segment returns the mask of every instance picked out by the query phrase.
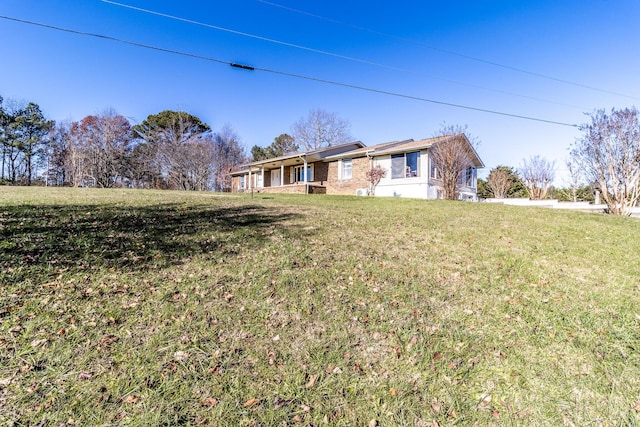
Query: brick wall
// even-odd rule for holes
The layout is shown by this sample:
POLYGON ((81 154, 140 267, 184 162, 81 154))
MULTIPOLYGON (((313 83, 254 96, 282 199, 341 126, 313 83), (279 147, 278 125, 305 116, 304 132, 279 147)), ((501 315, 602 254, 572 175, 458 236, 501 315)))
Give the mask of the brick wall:
POLYGON ((340 163, 339 161, 335 161, 327 163, 327 179, 325 183, 326 193, 329 194, 355 195, 357 189, 364 188, 369 188, 370 186, 366 178, 366 173, 370 167, 370 160, 366 157, 352 158, 352 178, 347 180, 338 180, 340 163))

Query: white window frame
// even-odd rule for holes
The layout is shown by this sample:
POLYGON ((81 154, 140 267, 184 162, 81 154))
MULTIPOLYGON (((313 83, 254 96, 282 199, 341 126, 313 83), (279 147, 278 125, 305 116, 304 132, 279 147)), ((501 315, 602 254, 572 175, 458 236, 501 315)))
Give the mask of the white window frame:
POLYGON ((411 151, 413 152, 402 153, 391 155, 391 179, 398 179, 413 178, 420 177, 420 151, 411 151), (404 160, 401 174, 394 176, 394 159, 398 159, 401 158, 404 160), (412 170, 407 163, 407 155, 411 154, 416 154, 416 159, 415 170, 412 170))
MULTIPOLYGON (((301 173, 304 169, 304 165, 296 165, 291 168, 291 183, 305 182, 301 173)), ((314 168, 312 163, 307 165, 308 174, 306 182, 312 182, 314 178, 314 168)))
POLYGON ((340 162, 340 175, 339 179, 342 180, 348 180, 352 179, 353 173, 352 171, 353 165, 352 159, 342 159, 340 162), (348 165, 348 167, 345 166, 348 165))
POLYGON ((439 170, 436 165, 434 161, 432 159, 430 166, 430 178, 433 179, 437 180, 441 180, 441 175, 439 170))
POLYGON ((469 166, 467 167, 461 171, 458 181, 459 185, 468 187, 473 188, 473 184, 474 170, 473 166, 469 166))

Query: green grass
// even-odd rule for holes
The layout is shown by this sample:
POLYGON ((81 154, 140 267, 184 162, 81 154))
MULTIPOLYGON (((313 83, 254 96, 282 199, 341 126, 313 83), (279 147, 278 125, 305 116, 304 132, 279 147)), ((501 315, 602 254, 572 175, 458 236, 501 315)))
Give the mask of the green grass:
POLYGON ((346 197, 265 195, 247 196, 168 192, 0 187, 0 425, 328 425, 363 426, 375 419, 379 425, 443 426, 448 425, 639 425, 640 416, 640 222, 633 219, 541 209, 438 201, 346 197))

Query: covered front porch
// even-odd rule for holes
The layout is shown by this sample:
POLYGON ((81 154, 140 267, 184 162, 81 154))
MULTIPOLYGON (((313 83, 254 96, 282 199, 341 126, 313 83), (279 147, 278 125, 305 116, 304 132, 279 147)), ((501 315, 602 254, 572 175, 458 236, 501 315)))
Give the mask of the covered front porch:
POLYGON ((244 170, 235 173, 239 181, 238 186, 238 191, 244 192, 248 191, 263 192, 309 193, 321 191, 315 187, 324 187, 321 185, 313 184, 314 180, 314 158, 309 159, 306 155, 279 159, 272 159, 268 161, 248 165, 244 170))
POLYGON ((243 192, 267 193, 302 194, 326 194, 326 187, 322 185, 315 183, 295 183, 293 184, 289 184, 278 186, 273 187, 269 186, 265 187, 257 187, 253 189, 247 189, 243 192))

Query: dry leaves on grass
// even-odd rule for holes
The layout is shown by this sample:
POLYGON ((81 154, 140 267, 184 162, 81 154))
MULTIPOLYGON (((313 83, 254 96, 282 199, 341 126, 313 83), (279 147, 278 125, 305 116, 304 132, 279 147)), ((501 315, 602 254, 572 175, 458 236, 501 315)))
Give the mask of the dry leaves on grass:
POLYGON ((210 407, 214 407, 218 405, 218 403, 219 403, 217 399, 211 397, 203 400, 201 403, 204 406, 210 407))
POLYGON ((309 379, 305 386, 306 388, 310 388, 314 386, 316 381, 317 381, 319 375, 318 374, 314 374, 309 376, 309 379))
POLYGON ((132 404, 134 404, 138 402, 140 398, 134 395, 128 395, 123 399, 123 403, 132 404))
POLYGON ((253 398, 248 400, 244 403, 243 407, 247 408, 253 406, 259 402, 260 402, 260 400, 256 398, 253 398))

